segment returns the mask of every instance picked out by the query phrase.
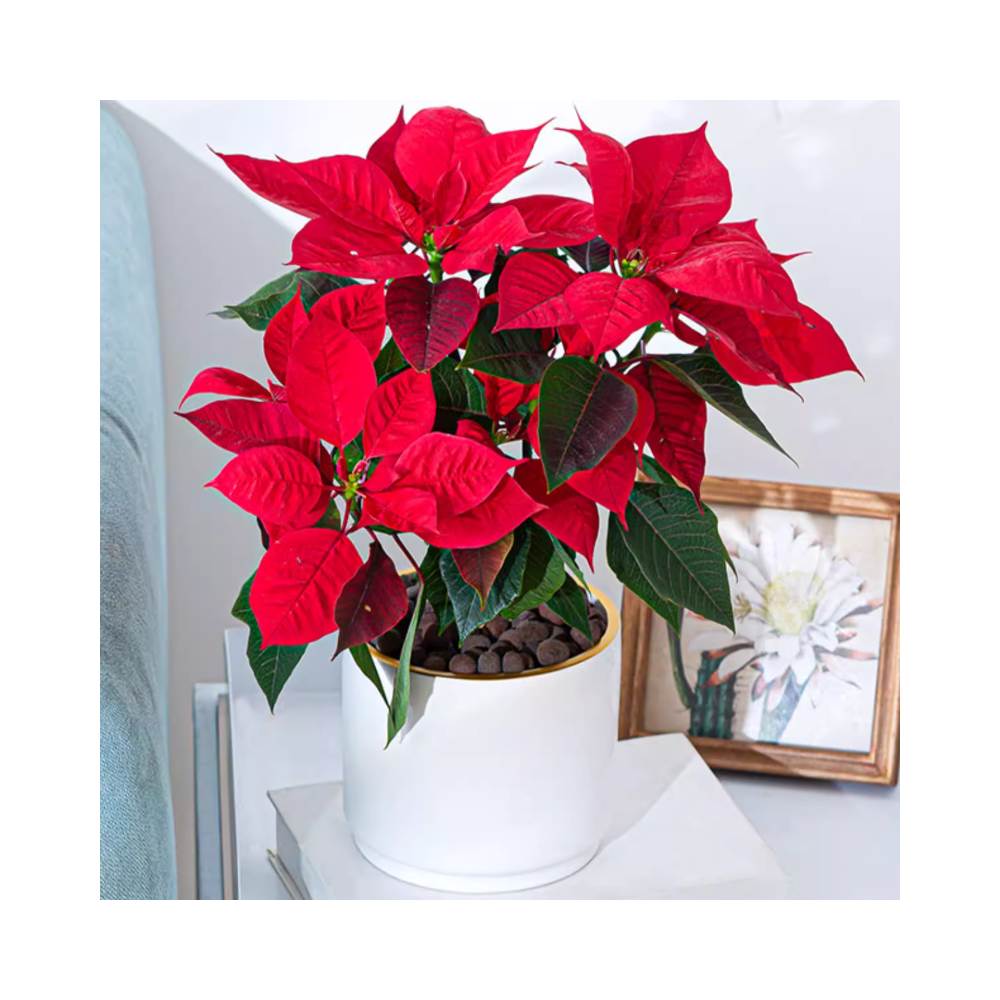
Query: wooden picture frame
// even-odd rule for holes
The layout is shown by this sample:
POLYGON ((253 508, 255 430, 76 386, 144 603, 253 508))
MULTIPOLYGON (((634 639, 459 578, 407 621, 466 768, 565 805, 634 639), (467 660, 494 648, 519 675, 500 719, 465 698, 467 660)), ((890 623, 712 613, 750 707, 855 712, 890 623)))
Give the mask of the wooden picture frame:
MULTIPOLYGON (((812 778, 845 780, 891 786, 898 782, 900 682, 899 675, 899 582, 900 502, 895 494, 755 481, 705 477, 701 498, 713 508, 718 505, 888 520, 889 539, 870 745, 867 753, 814 747, 701 736, 689 737, 707 763, 714 768, 812 778)), ((646 725, 650 638, 655 616, 651 609, 632 592, 625 590, 622 609, 622 679, 619 734, 620 740, 654 734, 646 725)))

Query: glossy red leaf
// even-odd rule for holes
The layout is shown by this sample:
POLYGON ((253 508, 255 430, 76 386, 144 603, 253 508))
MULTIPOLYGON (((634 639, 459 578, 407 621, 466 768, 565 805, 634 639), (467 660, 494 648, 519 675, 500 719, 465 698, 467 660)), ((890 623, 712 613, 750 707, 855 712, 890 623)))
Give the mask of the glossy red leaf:
POLYGON ((494 490, 506 472, 519 461, 467 438, 434 431, 415 441, 394 461, 398 485, 426 490, 435 496, 439 515, 461 515, 484 501, 494 490))
POLYGON ((399 195, 412 204, 416 202, 416 196, 403 177, 395 161, 395 146, 406 125, 402 106, 396 119, 386 132, 375 141, 369 149, 366 158, 376 164, 385 174, 393 184, 399 195))
POLYGON ((301 519, 313 513, 330 490, 324 486, 318 467, 299 451, 279 445, 254 448, 237 454, 207 486, 217 489, 238 506, 261 519, 279 524, 301 519))
POLYGON ((409 609, 406 588, 392 561, 378 541, 372 541, 368 560, 344 586, 335 605, 335 619, 339 629, 337 654, 351 647, 368 642, 380 636, 401 620, 409 609))
POLYGON ((519 485, 508 475, 503 475, 493 492, 467 512, 460 514, 440 513, 437 532, 417 531, 418 535, 427 543, 439 548, 475 548, 491 544, 512 531, 526 520, 542 510, 542 506, 531 499, 519 485))
POLYGON ((456 435, 470 439, 486 447, 496 449, 496 446, 492 436, 488 430, 474 420, 468 419, 460 419, 457 423, 456 435))
POLYGON ((586 155, 589 179, 593 194, 595 222, 598 233, 613 247, 622 247, 623 237, 633 194, 633 169, 627 150, 612 137, 585 129, 579 130, 564 130, 575 136, 581 144, 586 155))
POLYGON ((537 386, 526 385, 479 372, 473 372, 483 384, 487 415, 493 420, 500 420, 510 415, 519 406, 527 402, 537 394, 537 386))
POLYGON ((596 504, 578 493, 567 483, 548 493, 543 465, 539 459, 533 459, 514 469, 514 479, 534 501, 547 507, 533 516, 534 521, 572 549, 584 555, 593 571, 593 556, 600 525, 600 519, 596 504))
POLYGON ((301 175, 287 163, 256 158, 240 154, 227 154, 215 153, 226 165, 250 190, 269 201, 298 214, 313 218, 324 213, 324 205, 301 175))
POLYGON ((276 378, 283 383, 286 377, 288 356, 293 343, 308 325, 309 319, 301 300, 301 282, 293 298, 278 310, 268 324, 263 337, 263 347, 266 360, 276 378))
POLYGON ((204 393, 263 400, 271 399, 270 391, 250 377, 226 368, 214 367, 202 371, 196 377, 180 402, 181 407, 190 396, 204 393))
POLYGON ((432 108, 423 110, 414 115, 396 140, 394 155, 397 166, 411 189, 424 200, 430 202, 440 177, 459 163, 464 153, 477 142, 489 134, 482 120, 456 108, 432 108))
POLYGON ((432 212, 429 219, 435 226, 447 223, 458 217, 468 189, 468 184, 459 166, 454 166, 444 173, 436 186, 432 200, 432 212))
POLYGON ((544 253, 519 253, 508 261, 499 278, 499 314, 495 329, 538 328, 576 322, 574 316, 564 297, 564 292, 579 276, 563 262, 544 253))
POLYGON ((349 330, 364 344, 373 361, 381 349, 386 332, 385 282, 378 282, 374 284, 354 285, 334 290, 321 297, 314 305, 311 316, 315 318, 322 316, 336 321, 349 330))
POLYGON ((423 530, 436 531, 439 523, 436 499, 429 491, 414 487, 400 487, 387 489, 376 493, 365 493, 363 514, 358 526, 364 527, 370 524, 380 524, 393 530, 416 532, 423 530))
POLYGON ((431 376, 413 369, 407 369, 379 385, 367 405, 363 431, 363 446, 366 459, 399 454, 418 438, 432 430, 436 412, 436 405, 431 376))
POLYGON ((625 437, 634 444, 637 450, 637 459, 640 464, 642 453, 648 439, 656 418, 654 403, 649 393, 643 384, 626 375, 621 377, 632 386, 636 393, 637 410, 635 419, 625 437))
POLYGON ((653 282, 640 278, 621 278, 615 274, 599 272, 580 276, 566 289, 565 300, 593 346, 594 354, 598 355, 620 345, 629 335, 651 323, 662 320, 669 321, 670 304, 666 294, 653 282))
POLYGON ((461 215, 467 217, 473 215, 488 205, 492 198, 525 170, 525 164, 540 132, 547 122, 533 129, 512 131, 486 136, 469 146, 461 155, 459 162, 462 172, 468 183, 468 189, 461 215))
POLYGON ((177 414, 188 421, 218 446, 235 453, 262 446, 279 444, 294 448, 318 463, 323 450, 321 443, 292 413, 286 404, 275 402, 261 402, 239 399, 217 401, 193 411, 177 414))
POLYGON ((587 202, 562 196, 541 194, 509 200, 503 204, 516 208, 521 215, 527 228, 534 234, 518 245, 534 248, 551 248, 572 246, 587 242, 597 235, 593 206, 587 202))
POLYGON ((324 215, 332 214, 362 230, 392 237, 398 233, 406 233, 407 228, 400 216, 399 198, 390 180, 376 164, 364 158, 350 155, 335 155, 305 162, 286 164, 299 174, 324 205, 324 215))
POLYGON ((295 342, 289 358, 286 388, 289 405, 294 413, 310 430, 339 449, 354 439, 362 429, 366 406, 377 385, 373 363, 364 344, 345 327, 324 314, 317 314, 295 342))
POLYGON ((405 252, 402 247, 402 238, 397 239, 358 229, 353 229, 340 219, 328 216, 311 220, 293 237, 291 264, 302 268, 336 274, 346 277, 373 279, 390 279, 422 274, 426 269, 426 261, 418 255, 405 252))
POLYGON ((705 400, 656 363, 637 365, 626 377, 637 387, 645 390, 653 401, 654 419, 647 442, 654 457, 680 482, 690 488, 700 503, 700 490, 705 468, 704 435, 707 417, 707 408, 705 400))
POLYGON ((707 330, 709 338, 713 343, 721 341, 727 349, 760 377, 760 385, 769 383, 788 387, 788 382, 779 363, 768 351, 760 332, 744 308, 688 295, 680 295, 671 304, 680 314, 688 316, 707 330))
POLYGON ((479 292, 472 283, 464 279, 452 278, 435 284, 422 277, 410 277, 394 281, 389 287, 386 298, 388 322, 400 351, 412 366, 421 371, 428 371, 460 345, 476 321, 479 310, 479 292))
POLYGON ((566 484, 583 496, 616 513, 624 520, 625 510, 636 476, 636 448, 628 439, 622 439, 595 468, 574 474, 566 484))
POLYGON ((790 278, 770 253, 753 240, 736 231, 717 226, 717 229, 697 238, 688 250, 657 272, 657 279, 688 294, 777 315, 794 316, 799 309, 796 293, 790 278))
POLYGON ((262 648, 272 645, 295 645, 313 642, 336 630, 335 609, 343 587, 361 567, 361 560, 351 540, 337 531, 319 528, 308 528, 284 535, 272 544, 262 558, 250 590, 250 604, 261 632, 262 648))
POLYGON ((565 349, 566 354, 587 357, 593 356, 594 352, 593 346, 580 325, 575 323, 559 326, 559 337, 565 349))
POLYGON ((515 246, 521 245, 530 233, 517 209, 509 206, 500 206, 479 221, 460 237, 457 246, 443 256, 442 265, 447 273, 468 270, 492 271, 498 247, 506 251, 515 246))
POLYGON ((452 555, 461 576, 480 596, 481 606, 485 607, 486 599, 513 545, 513 534, 507 534, 494 543, 476 548, 458 548, 452 550, 452 555))
MULTIPOLYGON (((768 352, 776 360, 788 382, 800 382, 845 371, 854 371, 861 374, 839 336, 828 321, 809 307, 800 304, 803 320, 785 317, 775 317, 753 312, 748 315, 758 331, 768 352)), ((737 381, 751 385, 765 384, 766 378, 747 364, 723 343, 716 342, 711 346, 719 361, 737 381)))
POLYGON ((693 132, 640 138, 626 147, 633 168, 634 188, 634 204, 629 224, 629 239, 651 256, 682 249, 698 234, 718 224, 729 210, 731 203, 731 187, 728 172, 712 151, 705 134, 706 124, 693 132))

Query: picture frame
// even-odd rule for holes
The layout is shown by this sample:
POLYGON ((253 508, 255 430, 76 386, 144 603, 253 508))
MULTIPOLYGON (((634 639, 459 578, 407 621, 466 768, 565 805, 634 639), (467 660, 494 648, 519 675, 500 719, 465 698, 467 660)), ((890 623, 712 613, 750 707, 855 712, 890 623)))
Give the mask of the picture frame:
POLYGON ((735 633, 695 616, 683 615, 678 636, 635 593, 625 590, 622 609, 622 676, 619 739, 628 739, 664 732, 684 731, 711 768, 895 786, 899 769, 900 653, 899 614, 900 502, 897 494, 706 476, 700 496, 719 517, 720 533, 748 582, 734 585, 735 633), (852 615, 851 598, 837 600, 846 591, 859 603, 852 615), (833 695, 822 708, 822 695, 832 689, 833 695), (778 565, 783 551, 791 569, 778 565), (870 716, 868 746, 863 745, 870 716), (793 568, 808 563, 806 573, 793 568), (836 608, 848 610, 840 620, 836 608))

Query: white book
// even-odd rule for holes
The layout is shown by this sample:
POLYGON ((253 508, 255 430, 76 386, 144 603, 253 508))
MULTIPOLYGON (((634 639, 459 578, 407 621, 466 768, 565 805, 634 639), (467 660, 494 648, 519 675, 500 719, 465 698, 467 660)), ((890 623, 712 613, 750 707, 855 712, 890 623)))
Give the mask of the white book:
POLYGON ((276 790, 267 793, 276 810, 276 851, 269 857, 293 899, 568 899, 785 898, 788 882, 772 853, 683 734, 669 734, 620 742, 615 752, 608 828, 598 854, 585 868, 554 884, 515 893, 464 895, 419 888, 395 879, 374 868, 356 849, 343 813, 343 785, 335 781, 276 790))

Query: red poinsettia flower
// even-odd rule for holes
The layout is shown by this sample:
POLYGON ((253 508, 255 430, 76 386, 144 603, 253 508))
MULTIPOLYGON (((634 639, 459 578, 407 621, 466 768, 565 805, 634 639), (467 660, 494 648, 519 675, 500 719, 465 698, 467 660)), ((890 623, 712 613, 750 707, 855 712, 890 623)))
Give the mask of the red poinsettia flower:
POLYGON ((691 344, 710 343, 720 362, 741 382, 783 384, 856 368, 831 325, 799 302, 792 282, 782 265, 791 257, 770 253, 752 222, 721 223, 732 202, 728 171, 710 149, 703 126, 690 133, 644 137, 624 146, 609 136, 592 131, 582 121, 580 130, 569 130, 584 147, 588 165, 575 165, 588 180, 593 191, 596 228, 610 246, 613 271, 579 274, 566 265, 542 254, 519 254, 501 276, 498 329, 516 329, 544 324, 577 324, 595 356, 619 346, 628 335, 657 321, 691 344))

